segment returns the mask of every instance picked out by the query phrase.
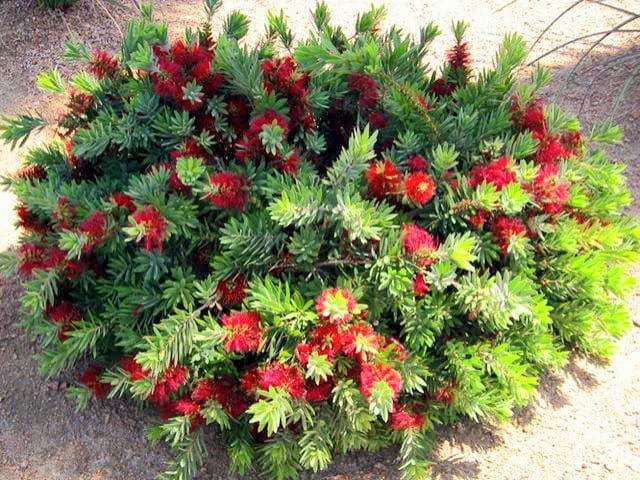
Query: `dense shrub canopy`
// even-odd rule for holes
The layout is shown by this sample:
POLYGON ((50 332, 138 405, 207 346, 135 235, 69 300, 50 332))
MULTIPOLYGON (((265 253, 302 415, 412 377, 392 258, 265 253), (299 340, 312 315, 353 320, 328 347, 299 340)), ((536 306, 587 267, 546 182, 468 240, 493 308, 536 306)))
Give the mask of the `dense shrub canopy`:
MULTIPOLYGON (((94 397, 127 395, 155 406, 164 420, 149 435, 170 442, 180 455, 166 472, 166 478, 192 478, 206 452, 203 430, 214 423, 226 434, 233 469, 244 473, 254 460, 269 478, 294 478, 301 469, 324 470, 333 454, 399 443, 404 478, 426 478, 434 425, 462 417, 504 420, 532 398, 540 371, 563 364, 571 347, 606 358, 629 324, 624 306, 617 301, 632 285, 624 269, 637 258, 639 230, 620 210, 631 202, 620 165, 613 163, 597 144, 620 141, 619 131, 605 124, 584 136, 577 121, 537 96, 551 78, 545 70, 536 68, 529 83, 515 85, 514 72, 527 54, 521 37, 507 35, 490 69, 472 74, 463 23, 454 25, 455 41, 442 68, 431 72, 424 59, 438 28, 427 24, 416 41, 395 27, 383 33, 377 27, 385 11, 375 8, 359 16, 353 36, 331 25, 326 7, 320 4, 313 13, 316 30, 296 46, 282 15, 270 15, 266 38, 255 48, 240 45, 249 21, 240 11, 227 17, 222 34, 213 36, 209 24, 170 43, 167 26, 153 22, 149 6, 130 26, 117 56, 69 42, 65 56, 87 62, 87 68, 65 82, 55 69, 40 76, 37 83, 45 90, 67 95, 68 110, 58 121, 55 141, 26 153, 24 169, 5 181, 19 198, 20 247, 2 262, 24 277, 25 327, 42 342, 42 373, 53 376, 79 362, 89 365, 69 392, 84 404, 94 397)), ((0 123, 0 136, 16 145, 46 122, 39 116, 23 115, 0 123)), ((217 2, 207 1, 209 21, 217 2)))

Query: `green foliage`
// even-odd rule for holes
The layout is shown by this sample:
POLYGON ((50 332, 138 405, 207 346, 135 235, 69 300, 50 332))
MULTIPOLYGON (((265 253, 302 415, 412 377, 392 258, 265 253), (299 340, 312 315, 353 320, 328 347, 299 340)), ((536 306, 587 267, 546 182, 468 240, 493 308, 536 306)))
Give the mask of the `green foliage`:
POLYGON ((51 10, 60 8, 61 9, 70 7, 74 4, 76 0, 37 0, 38 7, 49 9, 51 10))

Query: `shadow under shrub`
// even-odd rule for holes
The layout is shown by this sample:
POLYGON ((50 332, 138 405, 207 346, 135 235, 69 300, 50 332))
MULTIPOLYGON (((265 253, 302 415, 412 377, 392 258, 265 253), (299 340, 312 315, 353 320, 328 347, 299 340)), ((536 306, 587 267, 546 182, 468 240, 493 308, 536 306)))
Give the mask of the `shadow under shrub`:
MULTIPOLYGON (((620 142, 619 130, 606 124, 583 136, 577 120, 536 98, 537 91, 550 81, 549 73, 537 68, 528 84, 515 85, 512 72, 525 59, 525 44, 517 34, 505 37, 491 69, 472 74, 462 22, 454 25, 455 41, 440 72, 428 71, 423 60, 438 29, 427 24, 416 41, 396 29, 378 30, 385 10, 374 8, 358 17, 353 36, 332 25, 325 5, 317 5, 310 39, 295 44, 282 15, 270 15, 265 38, 254 48, 239 45, 248 28, 248 17, 236 11, 226 19, 222 34, 213 37, 209 24, 218 4, 207 0, 208 24, 169 43, 166 25, 153 22, 151 8, 143 5, 141 18, 130 23, 121 51, 115 56, 68 42, 65 56, 87 62, 87 68, 65 81, 55 69, 37 77, 40 88, 66 96, 69 109, 57 122, 53 143, 26 152, 24 168, 5 182, 19 198, 18 216, 22 234, 18 252, 3 255, 3 266, 24 278, 24 327, 42 343, 42 373, 48 377, 87 359, 93 363, 69 390, 82 407, 94 397, 126 395, 156 407, 163 421, 148 432, 151 439, 169 441, 179 456, 167 469, 164 478, 193 478, 207 452, 202 430, 213 424, 224 433, 233 469, 243 473, 254 463, 270 478, 292 478, 304 469, 326 469, 334 452, 377 449, 398 442, 403 478, 426 478, 435 424, 452 422, 461 417, 501 422, 532 399, 540 371, 563 365, 571 348, 605 358, 630 324, 621 298, 633 286, 625 268, 637 259, 639 233, 636 222, 620 213, 631 199, 619 166, 598 145, 620 142)), ((16 146, 47 122, 37 114, 2 119, 0 136, 16 146)))

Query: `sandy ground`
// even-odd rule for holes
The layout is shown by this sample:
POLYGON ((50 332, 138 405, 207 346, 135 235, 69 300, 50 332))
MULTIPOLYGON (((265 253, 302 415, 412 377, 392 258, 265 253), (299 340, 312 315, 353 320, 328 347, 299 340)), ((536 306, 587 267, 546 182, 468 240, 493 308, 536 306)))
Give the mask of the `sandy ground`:
MULTIPOLYGON (((597 365, 576 357, 567 369, 543 377, 536 402, 520 413, 512 423, 495 428, 469 422, 441 430, 439 447, 434 454, 434 478, 443 479, 515 480, 520 479, 640 479, 640 330, 636 326, 624 340, 610 365, 597 365)), ((15 279, 0 281, 0 479, 60 480, 140 480, 153 478, 168 455, 166 447, 149 445, 143 431, 155 418, 129 404, 111 401, 94 405, 78 415, 63 393, 65 378, 46 383, 37 376, 36 349, 17 328, 20 289, 15 279)), ((37 72, 55 65, 67 73, 74 67, 58 60, 64 40, 74 33, 92 47, 115 49, 119 36, 118 30, 96 0, 82 0, 66 14, 35 11, 34 0, 0 0, 0 114, 36 109, 55 116, 61 101, 38 92, 32 80, 37 72)), ((547 24, 574 0, 525 1, 521 0, 397 1, 384 1, 391 13, 386 24, 396 23, 412 33, 431 20, 447 31, 433 46, 434 59, 438 59, 453 39, 447 28, 453 20, 463 19, 471 22, 468 37, 476 67, 489 64, 504 33, 518 30, 531 43, 547 24)), ((577 114, 586 127, 607 117, 614 99, 631 67, 627 64, 597 66, 621 54, 640 53, 638 33, 611 36, 594 53, 593 60, 580 71, 569 94, 560 99, 564 107, 577 114)), ((593 2, 585 2, 567 18, 558 23, 530 55, 531 59, 568 39, 609 28, 624 19, 624 15, 593 2)), ((309 11, 314 2, 302 0, 226 0, 217 25, 230 10, 240 9, 254 18, 248 42, 260 35, 267 11, 283 8, 294 32, 301 37, 310 25, 309 11)), ((640 108, 640 82, 636 82, 616 119, 626 132, 626 144, 612 151, 618 159, 628 165, 628 178, 636 197, 640 191, 640 108)), ((398 478, 393 449, 372 455, 354 455, 337 458, 329 471, 313 478, 378 480, 398 478)), ((156 0, 157 17, 171 21, 173 35, 204 20, 199 0, 156 0)), ((547 95, 553 95, 588 44, 581 41, 543 60, 557 75, 547 95)), ((13 196, 0 191, 0 251, 12 247, 18 237, 13 225, 13 196)), ((209 439, 210 459, 199 478, 228 479, 227 460, 219 438, 209 439)), ((368 7, 370 0, 346 1, 330 0, 334 21, 349 30, 358 12, 368 7)), ((0 174, 8 174, 19 166, 19 153, 0 145, 0 174)), ((103 0, 121 29, 129 13, 103 0)), ((640 289, 628 302, 635 319, 639 317, 640 289)), ((612 1, 608 3, 631 9, 639 6, 637 0, 612 1)), ((45 131, 29 140, 32 146, 47 139, 51 132, 45 131)), ((626 28, 639 28, 638 21, 626 28)), ((630 210, 637 213, 637 201, 630 210)))

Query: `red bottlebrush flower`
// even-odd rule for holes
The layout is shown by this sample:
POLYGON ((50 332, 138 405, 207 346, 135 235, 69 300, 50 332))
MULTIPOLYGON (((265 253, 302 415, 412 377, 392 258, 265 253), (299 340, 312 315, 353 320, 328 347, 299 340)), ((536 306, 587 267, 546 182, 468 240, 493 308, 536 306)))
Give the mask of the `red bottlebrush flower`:
POLYGON ((475 188, 484 182, 492 184, 497 188, 495 189, 499 191, 506 186, 516 181, 516 175, 514 171, 510 169, 509 165, 510 161, 508 157, 504 156, 488 164, 474 166, 470 171, 470 176, 469 183, 471 187, 475 188))
POLYGON ((225 349, 229 352, 236 352, 240 353, 253 352, 257 351, 260 345, 262 338, 262 333, 260 325, 261 318, 257 312, 234 312, 232 313, 223 315, 221 320, 226 332, 225 341, 225 349))
POLYGON ((414 295, 418 297, 422 297, 430 290, 428 285, 425 280, 424 273, 418 272, 414 278, 413 283, 413 287, 414 295))
POLYGON ((318 326, 310 332, 310 345, 312 349, 322 355, 322 354, 327 355, 328 359, 332 360, 339 351, 341 351, 343 338, 341 333, 337 324, 333 323, 325 323, 318 326))
POLYGON ((246 290, 248 286, 248 282, 245 276, 241 274, 222 280, 217 287, 217 291, 221 303, 225 306, 232 306, 241 304, 246 296, 246 290))
POLYGON ((131 381, 137 381, 147 377, 151 373, 150 370, 145 369, 136 361, 134 357, 125 357, 121 362, 121 367, 130 377, 131 381))
POLYGON ((248 200, 248 195, 246 189, 246 184, 244 179, 235 173, 225 171, 210 175, 210 183, 214 191, 208 195, 207 199, 218 208, 236 210, 243 210, 248 200))
POLYGON ((390 160, 371 162, 367 171, 366 176, 368 184, 369 192, 372 196, 378 199, 383 199, 388 195, 395 195, 399 193, 401 181, 400 173, 396 165, 390 160))
POLYGON ((187 397, 186 397, 177 401, 174 406, 174 409, 177 414, 185 416, 193 416, 199 414, 200 410, 200 405, 196 402, 187 397))
POLYGON ((565 158, 571 156, 571 152, 565 148, 558 140, 552 138, 548 139, 541 141, 536 154, 536 162, 543 165, 557 163, 561 158, 565 158))
POLYGON ((482 229, 485 224, 489 218, 491 214, 489 211, 483 209, 479 209, 466 221, 471 225, 478 229, 482 229))
POLYGON ((522 128, 540 134, 545 134, 546 130, 545 117, 543 106, 540 102, 534 101, 531 105, 526 108, 522 114, 522 128))
POLYGON ((454 395, 451 384, 443 387, 436 393, 435 397, 436 401, 444 403, 450 405, 453 403, 454 395))
POLYGON ((79 229, 88 236, 88 243, 83 250, 88 251, 103 240, 106 233, 107 219, 107 215, 101 211, 95 211, 79 225, 79 229))
POLYGON ((504 254, 507 254, 511 245, 512 239, 514 236, 518 236, 526 232, 526 228, 521 219, 514 217, 499 216, 493 220, 491 228, 492 232, 496 238, 498 244, 504 254))
POLYGON ((357 309, 357 303, 355 297, 346 289, 330 288, 324 290, 320 296, 316 300, 315 305, 317 313, 319 317, 339 324, 349 321, 353 316, 354 311, 357 309))
POLYGON ((405 178, 403 187, 405 194, 411 202, 418 206, 423 206, 432 199, 435 193, 435 183, 425 172, 416 172, 410 174, 405 178))
POLYGON ((377 104, 379 100, 379 92, 377 82, 371 77, 362 73, 354 73, 349 75, 348 79, 349 89, 357 93, 359 97, 358 101, 358 105, 364 108, 374 108, 377 104))
POLYGON ((301 365, 306 365, 309 359, 312 349, 310 345, 306 343, 301 343, 296 346, 295 351, 296 358, 300 361, 301 365))
POLYGON ((364 363, 361 365, 360 376, 360 387, 361 391, 365 397, 369 398, 373 389, 378 382, 385 382, 393 391, 393 399, 396 400, 400 393, 402 386, 402 379, 400 373, 399 373, 389 366, 379 363, 364 363))
POLYGON ((200 146, 196 140, 190 138, 186 140, 180 149, 174 150, 170 152, 170 156, 172 160, 176 160, 182 157, 195 157, 208 160, 209 156, 205 150, 200 146))
MULTIPOLYGON (((67 118, 70 116, 81 117, 86 114, 88 110, 92 108, 94 104, 94 98, 91 96, 83 93, 73 92, 70 96, 67 105, 66 105, 69 110, 67 118)), ((70 146, 65 145, 67 149, 67 153, 71 156, 71 141, 66 143, 70 146)), ((74 162, 70 160, 70 164, 73 166, 74 162)))
POLYGON ((394 412, 390 416, 389 427, 393 430, 401 430, 420 429, 424 424, 424 416, 417 412, 412 412, 405 404, 401 404, 394 408, 394 412))
POLYGON ((456 88, 455 84, 449 83, 443 78, 437 78, 432 84, 430 88, 431 92, 433 92, 436 96, 441 97, 450 95, 454 92, 456 88))
POLYGON ((227 412, 234 418, 237 418, 245 412, 248 407, 245 397, 238 389, 236 384, 231 377, 224 377, 217 379, 210 379, 200 380, 191 394, 191 398, 194 402, 201 403, 214 400, 224 407, 227 412))
POLYGON ((102 370, 101 368, 95 366, 91 366, 84 371, 78 378, 79 382, 87 387, 93 394, 94 398, 103 398, 112 388, 110 384, 100 382, 98 377, 102 370))
MULTIPOLYGON (((241 159, 251 159, 265 155, 273 158, 273 154, 265 151, 260 135, 265 127, 272 126, 278 126, 281 130, 282 140, 286 139, 289 133, 289 123, 286 117, 272 109, 267 109, 260 115, 251 120, 249 127, 243 139, 237 143, 238 149, 235 156, 241 159)), ((276 157, 281 153, 278 151, 276 157)))
POLYGON ((429 166, 428 162, 422 155, 416 154, 412 156, 407 160, 407 166, 411 172, 419 172, 428 170, 429 166))
POLYGON ((249 127, 250 109, 245 100, 239 97, 231 97, 226 102, 226 110, 229 124, 238 137, 249 127))
POLYGON ((144 238, 144 247, 146 251, 161 250, 166 235, 168 223, 157 209, 149 205, 147 205, 137 211, 131 216, 136 225, 141 228, 142 234, 144 238))
POLYGON ((44 247, 29 242, 25 242, 19 248, 18 253, 20 260, 19 273, 24 276, 30 276, 35 269, 45 269, 44 264, 46 257, 46 251, 44 247))
POLYGON ((326 401, 329 397, 333 388, 334 384, 331 380, 327 380, 319 383, 319 384, 309 381, 306 385, 306 392, 305 399, 310 402, 315 403, 326 401))
POLYGON ((75 322, 82 319, 82 315, 76 307, 67 302, 61 302, 48 308, 45 312, 45 314, 49 320, 58 325, 58 338, 62 343, 68 338, 67 333, 71 328, 71 325, 75 322))
POLYGON ((99 79, 106 77, 113 78, 119 70, 119 64, 117 59, 106 52, 100 50, 93 52, 93 53, 89 61, 89 71, 99 79))
POLYGON ((29 211, 26 205, 19 205, 16 211, 17 216, 18 220, 17 225, 24 230, 36 233, 43 233, 48 230, 48 226, 44 223, 35 215, 29 211))
POLYGON ((56 268, 60 266, 66 266, 66 259, 67 251, 60 249, 56 244, 46 252, 46 258, 43 264, 44 268, 47 269, 56 268))
POLYGON ((129 195, 122 193, 117 192, 111 195, 111 199, 115 204, 117 208, 121 208, 126 209, 129 213, 133 213, 136 209, 133 199, 129 195))
POLYGON ((284 159, 280 159, 274 162, 273 166, 282 172, 288 174, 292 175, 298 172, 299 164, 299 159, 300 161, 299 153, 297 149, 292 149, 287 155, 284 159))
POLYGON ((417 260, 417 263, 421 266, 426 266, 430 265, 436 261, 436 253, 439 247, 438 241, 428 232, 414 224, 404 224, 402 237, 403 247, 406 253, 417 260))
POLYGON ((269 390, 270 386, 282 389, 286 391, 292 396, 296 398, 304 398, 306 392, 304 379, 299 369, 294 366, 287 366, 278 361, 274 361, 259 371, 258 378, 258 387, 262 390, 269 390))
POLYGON ((210 379, 203 379, 198 382, 195 387, 191 394, 191 398, 196 402, 203 403, 212 399, 215 399, 218 395, 219 389, 214 380, 210 379))
POLYGON ((449 65, 452 69, 469 71, 470 63, 470 55, 468 46, 467 42, 464 42, 455 44, 447 53, 447 57, 449 65))
POLYGON ((76 216, 77 212, 77 207, 71 204, 68 198, 64 196, 58 198, 57 206, 53 211, 53 219, 59 229, 67 229, 71 228, 76 216))
POLYGON ((347 356, 365 361, 367 357, 377 354, 382 344, 382 338, 376 333, 371 325, 365 322, 360 322, 349 326, 342 331, 342 350, 347 356))
POLYGON ((561 145, 564 147, 567 154, 566 156, 572 156, 576 155, 583 145, 583 141, 580 132, 566 132, 561 135, 560 140, 561 145))
POLYGON ((67 325, 77 321, 81 320, 82 316, 81 312, 72 304, 65 301, 63 301, 47 308, 45 314, 50 321, 59 325, 67 325))
POLYGON ((546 213, 553 215, 561 213, 569 199, 569 183, 558 178, 559 168, 556 164, 547 163, 541 166, 534 179, 530 188, 534 195, 535 200, 546 213))
POLYGON ((385 116, 382 112, 374 111, 369 114, 368 119, 369 123, 373 128, 381 130, 387 127, 387 121, 385 116))
POLYGON ((22 167, 14 174, 14 178, 19 179, 23 179, 31 181, 38 180, 42 180, 46 178, 46 170, 44 166, 36 164, 32 164, 30 165, 26 165, 22 167))
POLYGON ((176 366, 171 366, 165 370, 160 380, 167 385, 169 392, 174 392, 178 390, 186 381, 188 373, 188 368, 180 365, 174 365, 176 366))
POLYGON ((259 380, 260 376, 258 368, 252 368, 245 371, 240 380, 240 386, 247 395, 253 396, 258 388, 259 380))

